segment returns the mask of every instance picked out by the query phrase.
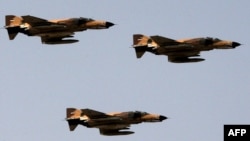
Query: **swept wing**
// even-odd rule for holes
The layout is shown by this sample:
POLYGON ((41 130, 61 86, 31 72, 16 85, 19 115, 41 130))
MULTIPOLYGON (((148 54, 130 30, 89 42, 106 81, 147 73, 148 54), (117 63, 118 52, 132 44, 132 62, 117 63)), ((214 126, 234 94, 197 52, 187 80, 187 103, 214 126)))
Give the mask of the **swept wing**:
POLYGON ((112 116, 105 114, 105 113, 90 109, 81 109, 82 115, 86 115, 87 116, 91 119, 95 119, 102 118, 112 117, 112 116))
POLYGON ((32 16, 28 15, 24 16, 20 16, 23 18, 23 22, 26 23, 30 24, 32 27, 39 26, 45 26, 55 24, 53 23, 48 21, 48 20, 32 16))
POLYGON ((168 38, 161 36, 158 35, 154 36, 150 36, 150 38, 158 44, 158 45, 163 47, 164 46, 170 46, 177 45, 181 44, 181 43, 173 39, 168 38))
POLYGON ((71 32, 66 32, 64 33, 56 33, 41 35, 41 39, 42 43, 47 44, 62 44, 71 43, 78 42, 78 40, 74 39, 63 39, 66 38, 71 38, 75 36, 71 36, 75 33, 71 32))
POLYGON ((187 52, 174 53, 168 54, 168 60, 169 62, 178 63, 183 63, 194 62, 198 62, 203 61, 206 59, 200 58, 195 58, 200 56, 199 53, 201 52, 197 51, 185 51, 187 52))
POLYGON ((164 49, 159 48, 159 53, 165 54, 168 56, 168 60, 171 62, 177 63, 192 62, 197 62, 202 61, 205 59, 199 58, 192 58, 190 57, 195 57, 200 56, 200 51, 195 50, 194 46, 192 44, 188 43, 179 42, 175 40, 168 38, 160 36, 156 35, 158 36, 151 36, 149 37, 161 47, 164 48, 166 48, 164 49), (165 53, 166 50, 167 48, 167 53, 165 53), (181 48, 181 51, 178 49, 181 48))

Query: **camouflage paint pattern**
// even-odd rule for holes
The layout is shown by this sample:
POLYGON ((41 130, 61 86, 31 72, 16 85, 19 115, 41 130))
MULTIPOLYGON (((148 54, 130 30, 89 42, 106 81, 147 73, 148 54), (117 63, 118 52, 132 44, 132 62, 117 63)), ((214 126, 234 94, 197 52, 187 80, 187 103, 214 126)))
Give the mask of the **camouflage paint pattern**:
POLYGON ((123 131, 129 129, 130 125, 132 124, 136 124, 144 122, 160 122, 168 118, 164 116, 156 114, 151 114, 146 112, 136 111, 122 112, 108 113, 104 113, 90 109, 83 109, 67 108, 66 111, 66 121, 67 119, 69 125, 70 131, 74 131, 74 130, 78 124, 85 126, 89 128, 99 128, 100 132, 100 134, 105 135, 126 135, 134 133, 135 132, 129 131, 123 131))
POLYGON ((63 39, 66 38, 72 38, 74 34, 74 32, 78 32, 83 31, 89 29, 107 29, 115 24, 112 23, 107 21, 98 20, 94 20, 89 18, 82 18, 84 17, 77 18, 59 19, 51 20, 47 20, 32 16, 28 15, 19 17, 18 16, 10 15, 6 15, 6 24, 5 28, 7 29, 9 35, 9 39, 12 40, 15 38, 18 33, 22 33, 27 35, 30 36, 40 36, 42 41, 42 43, 49 44, 61 44, 78 42, 78 40, 72 39, 63 39))
POLYGON ((137 58, 141 58, 145 52, 150 52, 156 55, 164 55, 168 56, 169 63, 170 62, 177 63, 198 62, 206 60, 202 58, 191 58, 194 57, 200 56, 200 52, 203 51, 207 51, 215 49, 231 49, 236 48, 236 47, 241 45, 240 43, 232 41, 222 40, 221 39, 208 37, 204 38, 195 38, 187 39, 175 40, 168 38, 156 35, 157 36, 147 36, 140 34, 134 34, 133 37, 133 47, 135 50, 137 58))

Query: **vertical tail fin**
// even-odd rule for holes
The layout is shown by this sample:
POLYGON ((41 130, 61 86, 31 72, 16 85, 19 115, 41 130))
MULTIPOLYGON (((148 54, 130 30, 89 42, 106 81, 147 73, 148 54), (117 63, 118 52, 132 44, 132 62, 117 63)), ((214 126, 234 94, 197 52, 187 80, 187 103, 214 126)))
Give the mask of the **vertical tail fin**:
POLYGON ((134 34, 133 37, 133 46, 135 49, 136 54, 137 58, 141 58, 143 56, 147 49, 148 44, 151 40, 150 38, 144 35, 140 34, 134 34))
POLYGON ((6 21, 5 28, 7 29, 10 41, 11 40, 13 40, 16 36, 18 33, 20 29, 20 25, 22 24, 22 18, 17 16, 11 15, 6 15, 5 20, 6 20, 5 23, 6 21))
POLYGON ((70 131, 74 131, 76 127, 77 127, 80 122, 81 112, 81 110, 73 108, 67 108, 66 110, 66 114, 67 118, 66 119, 68 123, 70 131))
POLYGON ((133 37, 133 45, 136 46, 146 46, 153 41, 150 39, 150 37, 140 34, 134 34, 133 37))
POLYGON ((6 15, 5 18, 5 26, 11 26, 11 24, 15 16, 13 15, 6 15))
POLYGON ((6 24, 7 27, 20 26, 20 24, 22 24, 23 19, 20 17, 13 15, 7 15, 5 16, 6 24))

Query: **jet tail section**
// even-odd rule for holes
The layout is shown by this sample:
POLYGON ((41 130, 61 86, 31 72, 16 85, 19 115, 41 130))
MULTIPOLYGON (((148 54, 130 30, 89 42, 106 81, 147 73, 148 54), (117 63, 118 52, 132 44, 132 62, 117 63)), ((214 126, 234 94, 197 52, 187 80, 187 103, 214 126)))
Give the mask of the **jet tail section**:
POLYGON ((67 108, 66 110, 66 114, 67 118, 65 119, 69 122, 68 123, 70 131, 74 131, 75 129, 78 125, 79 123, 80 125, 81 110, 73 108, 67 108))
POLYGON ((141 34, 134 34, 133 37, 133 46, 136 47, 142 46, 146 46, 150 43, 153 41, 150 39, 151 38, 141 34))
POLYGON ((135 49, 136 54, 137 58, 141 58, 144 54, 146 52, 147 44, 146 40, 148 39, 147 37, 141 34, 134 34, 133 37, 133 46, 135 49))
POLYGON ((66 109, 67 115, 67 119, 74 119, 82 117, 81 116, 81 110, 80 109, 72 108, 68 108, 66 109))
POLYGON ((133 37, 133 46, 135 49, 136 54, 137 58, 141 58, 144 54, 147 51, 148 47, 152 47, 152 43, 154 43, 151 38, 141 34, 134 34, 133 37))
POLYGON ((16 36, 18 33, 20 29, 20 25, 22 24, 22 18, 17 16, 11 15, 6 15, 5 20, 6 20, 6 24, 5 27, 7 30, 9 37, 10 40, 13 40, 16 36))

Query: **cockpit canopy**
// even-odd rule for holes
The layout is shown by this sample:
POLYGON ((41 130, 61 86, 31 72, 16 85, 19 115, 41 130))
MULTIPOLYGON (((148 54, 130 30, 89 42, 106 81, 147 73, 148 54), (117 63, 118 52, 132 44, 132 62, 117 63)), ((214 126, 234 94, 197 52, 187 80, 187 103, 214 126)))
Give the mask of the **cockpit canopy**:
POLYGON ((134 117, 140 117, 144 116, 148 114, 147 112, 139 111, 135 111, 134 113, 134 117))
POLYGON ((78 24, 80 25, 90 21, 95 21, 93 19, 89 18, 80 17, 78 20, 78 24))
POLYGON ((222 41, 221 40, 217 38, 207 37, 202 39, 201 38, 200 43, 206 46, 211 45, 216 42, 222 41))
POLYGON ((210 41, 216 42, 221 41, 219 38, 206 37, 205 40, 210 41))

